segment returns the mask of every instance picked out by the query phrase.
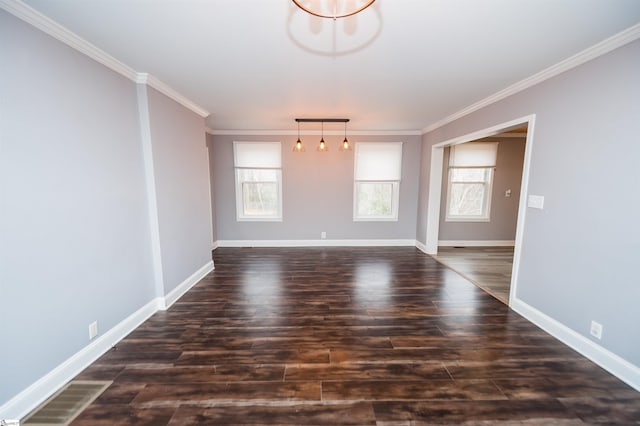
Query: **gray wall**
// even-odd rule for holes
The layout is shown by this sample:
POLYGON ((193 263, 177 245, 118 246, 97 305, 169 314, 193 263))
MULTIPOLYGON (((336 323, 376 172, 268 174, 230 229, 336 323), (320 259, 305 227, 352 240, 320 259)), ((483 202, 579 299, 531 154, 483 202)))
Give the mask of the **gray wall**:
POLYGON ((402 179, 400 187, 399 218, 398 222, 353 222, 353 181, 354 151, 340 152, 338 146, 343 137, 325 135, 325 139, 330 145, 330 151, 326 153, 315 152, 315 144, 320 136, 304 136, 307 152, 295 153, 291 150, 298 136, 244 136, 212 135, 209 140, 212 147, 211 163, 213 186, 215 194, 217 239, 222 240, 318 240, 322 231, 327 232, 327 239, 415 239, 415 232, 421 136, 348 136, 351 142, 365 141, 370 142, 382 141, 403 142, 403 158, 402 179), (233 150, 234 141, 280 141, 282 145, 283 207, 283 222, 236 222, 233 150))
MULTIPOLYGON (((590 320, 596 320, 605 327, 600 345, 640 367, 640 340, 638 336, 640 289, 637 270, 640 250, 640 227, 638 223, 640 204, 639 177, 637 163, 640 153, 638 141, 638 118, 640 114, 640 41, 635 41, 587 63, 428 133, 423 138, 423 164, 430 164, 430 147, 434 144, 531 114, 536 114, 532 147, 529 194, 545 195, 545 210, 527 209, 522 246, 522 255, 518 277, 517 298, 589 339, 590 320)), ((423 242, 427 207, 425 201, 420 205, 418 237, 423 242)), ((421 185, 421 199, 426 200, 429 181, 423 178, 421 185)))
MULTIPOLYGON (((97 319, 101 335, 159 296, 154 279, 145 173, 136 84, 0 9, 0 70, 0 343, 0 406, 89 344, 88 325, 97 319)), ((210 231, 208 174, 202 119, 150 90, 150 104, 159 208, 166 291, 210 260, 210 231)))
POLYGON ((142 153, 140 148, 135 84, 0 10, 0 39, 5 40, 0 51, 0 129, 1 133, 0 286, 0 322, 2 347, 12 349, 0 351, 0 405, 88 344, 88 324, 97 319, 101 331, 106 331, 155 297, 150 264, 150 252, 142 153))
POLYGON ((201 117, 153 89, 148 89, 148 98, 155 181, 157 199, 164 288, 165 295, 204 265, 211 260, 212 240, 208 153, 206 143, 204 121, 201 117))
POLYGON ((498 142, 498 149, 494 174, 491 200, 490 221, 486 222, 464 222, 446 221, 446 208, 448 181, 449 147, 445 148, 444 152, 439 235, 439 240, 452 240, 489 241, 494 240, 511 241, 515 239, 521 181, 525 144, 525 138, 489 138, 485 141, 498 142), (504 197, 506 189, 511 189, 511 198, 504 197))

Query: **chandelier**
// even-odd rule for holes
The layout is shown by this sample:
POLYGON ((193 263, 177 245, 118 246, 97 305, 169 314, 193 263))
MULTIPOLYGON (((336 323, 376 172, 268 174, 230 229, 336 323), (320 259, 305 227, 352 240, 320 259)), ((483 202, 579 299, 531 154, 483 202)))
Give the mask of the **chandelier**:
POLYGON ((299 8, 314 16, 333 19, 342 18, 354 15, 362 11, 374 3, 375 0, 292 0, 299 8))

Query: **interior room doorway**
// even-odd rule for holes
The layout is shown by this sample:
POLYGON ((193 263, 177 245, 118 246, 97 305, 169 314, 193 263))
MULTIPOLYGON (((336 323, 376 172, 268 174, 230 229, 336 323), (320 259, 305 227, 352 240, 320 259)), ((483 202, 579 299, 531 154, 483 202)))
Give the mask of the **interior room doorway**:
POLYGON ((460 273, 492 295, 508 305, 517 295, 517 273, 520 257, 522 238, 526 209, 526 198, 533 131, 535 116, 530 116, 502 124, 432 146, 429 201, 426 244, 427 252, 446 265, 460 273), (478 223, 450 220, 451 213, 447 191, 451 189, 451 183, 447 183, 448 177, 447 164, 450 147, 471 142, 503 141, 504 147, 510 150, 516 149, 516 145, 508 146, 507 143, 517 139, 524 140, 522 161, 518 171, 520 175, 519 188, 511 188, 501 183, 497 186, 492 187, 493 201, 501 210, 500 204, 516 196, 519 200, 502 213, 497 209, 493 226, 487 221, 478 223), (515 221, 515 238, 511 225, 503 227, 505 219, 500 214, 514 215, 507 219, 515 221), (501 197, 497 204, 494 197, 501 197), (507 232, 506 227, 512 230, 507 232))

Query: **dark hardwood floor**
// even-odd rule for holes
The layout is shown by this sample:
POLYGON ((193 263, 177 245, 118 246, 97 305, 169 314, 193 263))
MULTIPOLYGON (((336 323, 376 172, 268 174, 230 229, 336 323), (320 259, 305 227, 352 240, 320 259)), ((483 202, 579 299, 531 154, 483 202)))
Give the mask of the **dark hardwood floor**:
POLYGON ((514 247, 438 247, 438 253, 434 258, 462 275, 476 285, 499 300, 508 305, 510 291, 514 252, 514 247))
POLYGON ((73 425, 299 424, 303 425, 534 424, 539 425, 640 424, 640 394, 622 382, 551 337, 454 272, 413 248, 218 248, 214 253, 216 269, 165 312, 156 314, 77 377, 83 379, 113 380, 113 384, 74 421, 73 425))

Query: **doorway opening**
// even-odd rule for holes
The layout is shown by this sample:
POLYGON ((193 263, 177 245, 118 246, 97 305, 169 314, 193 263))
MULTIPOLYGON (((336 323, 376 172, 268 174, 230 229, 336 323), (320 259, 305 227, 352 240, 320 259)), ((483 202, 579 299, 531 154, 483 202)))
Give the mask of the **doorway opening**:
POLYGON ((520 260, 522 241, 526 210, 526 200, 535 116, 531 115, 523 118, 504 123, 437 144, 432 147, 426 243, 426 252, 452 269, 460 273, 475 284, 506 304, 511 304, 517 296, 518 267, 520 260), (507 219, 515 222, 515 238, 504 239, 505 232, 512 236, 513 230, 498 229, 502 224, 499 219, 492 225, 476 225, 466 222, 457 224, 453 220, 450 224, 441 219, 448 211, 446 192, 448 188, 443 188, 443 182, 447 184, 447 177, 442 174, 446 171, 445 158, 450 147, 470 142, 493 140, 502 140, 506 143, 511 140, 506 138, 522 138, 524 142, 524 157, 521 163, 520 188, 495 188, 493 193, 505 198, 518 197, 517 212, 511 207, 505 210, 506 214, 516 216, 507 219), (504 238, 492 239, 486 235, 502 235, 504 238))

